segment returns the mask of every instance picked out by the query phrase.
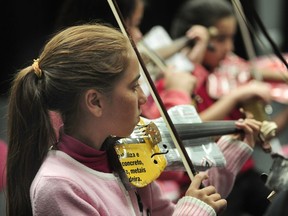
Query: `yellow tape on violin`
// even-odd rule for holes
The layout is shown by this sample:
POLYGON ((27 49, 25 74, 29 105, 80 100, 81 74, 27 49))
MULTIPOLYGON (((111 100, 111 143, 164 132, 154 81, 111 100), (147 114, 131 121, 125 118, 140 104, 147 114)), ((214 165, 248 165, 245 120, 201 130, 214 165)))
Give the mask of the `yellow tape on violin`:
POLYGON ((131 184, 137 187, 143 187, 147 185, 153 181, 158 178, 165 168, 167 164, 166 157, 160 152, 160 148, 156 145, 161 141, 161 136, 159 131, 156 125, 152 122, 145 126, 144 123, 141 119, 140 122, 137 126, 133 132, 130 137, 121 139, 115 146, 115 149, 118 155, 121 164, 131 184), (130 145, 123 145, 128 144, 130 145))

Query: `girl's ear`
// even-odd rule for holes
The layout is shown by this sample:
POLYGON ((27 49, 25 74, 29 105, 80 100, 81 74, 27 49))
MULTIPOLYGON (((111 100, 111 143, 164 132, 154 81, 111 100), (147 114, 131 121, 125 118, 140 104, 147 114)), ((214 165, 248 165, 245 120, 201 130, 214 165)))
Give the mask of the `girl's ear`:
POLYGON ((85 104, 88 110, 96 116, 99 117, 102 115, 102 108, 103 108, 101 104, 101 99, 102 101, 103 95, 98 91, 93 89, 89 89, 85 94, 85 104))

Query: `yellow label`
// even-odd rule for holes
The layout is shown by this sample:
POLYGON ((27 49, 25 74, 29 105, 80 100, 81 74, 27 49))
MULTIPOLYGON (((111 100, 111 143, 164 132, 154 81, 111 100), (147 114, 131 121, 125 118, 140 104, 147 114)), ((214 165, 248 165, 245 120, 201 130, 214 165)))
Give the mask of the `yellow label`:
POLYGON ((138 142, 126 144, 119 144, 115 145, 115 149, 118 155, 121 164, 131 184, 137 187, 143 187, 147 185, 158 178, 167 165, 167 162, 164 154, 159 154, 160 150, 157 145, 153 146, 149 138, 147 137, 142 139, 134 139, 138 141, 138 142))

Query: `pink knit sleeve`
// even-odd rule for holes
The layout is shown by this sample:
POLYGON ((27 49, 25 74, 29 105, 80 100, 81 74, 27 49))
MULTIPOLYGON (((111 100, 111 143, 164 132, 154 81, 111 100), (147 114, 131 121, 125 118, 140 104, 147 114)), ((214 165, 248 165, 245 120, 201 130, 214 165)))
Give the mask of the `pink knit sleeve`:
POLYGON ((179 200, 175 208, 175 210, 173 214, 173 216, 191 216, 195 215, 208 216, 216 216, 216 213, 213 208, 200 200, 193 197, 185 196, 179 200))
POLYGON ((140 195, 143 200, 144 206, 150 210, 151 215, 156 216, 162 216, 164 215, 169 216, 173 215, 174 216, 192 216, 196 215, 207 216, 215 216, 216 214, 213 208, 200 200, 193 197, 187 196, 184 197, 179 200, 176 205, 169 200, 164 195, 161 191, 158 184, 153 182, 144 188, 139 188, 138 191, 140 195))
POLYGON ((229 136, 222 136, 218 143, 217 143, 223 153, 226 160, 226 166, 222 168, 215 168, 217 167, 212 168, 207 171, 209 176, 208 180, 202 182, 206 185, 211 185, 215 186, 218 193, 220 193, 223 198, 227 197, 231 191, 233 187, 235 180, 236 176, 246 161, 251 155, 253 151, 253 149, 245 143, 238 140, 233 139, 229 136))

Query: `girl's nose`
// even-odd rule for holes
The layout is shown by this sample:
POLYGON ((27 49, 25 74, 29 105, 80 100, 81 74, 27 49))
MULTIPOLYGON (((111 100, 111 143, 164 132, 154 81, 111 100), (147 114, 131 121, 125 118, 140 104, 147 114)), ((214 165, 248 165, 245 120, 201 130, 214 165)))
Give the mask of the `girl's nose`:
POLYGON ((147 101, 147 97, 142 89, 143 88, 140 88, 139 95, 139 101, 140 105, 142 105, 146 103, 147 101))

